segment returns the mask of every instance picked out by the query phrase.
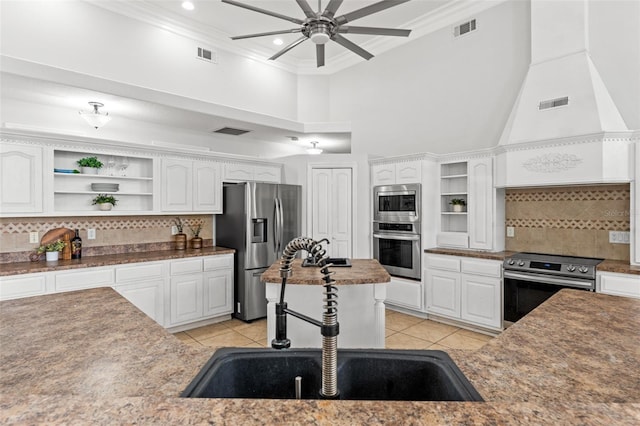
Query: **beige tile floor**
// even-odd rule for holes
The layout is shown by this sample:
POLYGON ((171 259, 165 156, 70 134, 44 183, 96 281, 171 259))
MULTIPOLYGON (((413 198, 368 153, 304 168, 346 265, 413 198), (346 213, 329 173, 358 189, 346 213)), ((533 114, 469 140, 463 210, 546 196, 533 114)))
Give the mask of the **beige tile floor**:
MULTIPOLYGON (((385 346, 389 349, 439 349, 443 350, 452 349, 468 349, 475 350, 481 348, 492 337, 456 327, 408 315, 390 310, 386 310, 386 331, 385 346)), ((197 347, 210 347, 215 349, 221 347, 266 347, 267 330, 266 325, 266 319, 246 323, 237 319, 232 319, 226 321, 174 334, 177 338, 189 345, 197 347)))

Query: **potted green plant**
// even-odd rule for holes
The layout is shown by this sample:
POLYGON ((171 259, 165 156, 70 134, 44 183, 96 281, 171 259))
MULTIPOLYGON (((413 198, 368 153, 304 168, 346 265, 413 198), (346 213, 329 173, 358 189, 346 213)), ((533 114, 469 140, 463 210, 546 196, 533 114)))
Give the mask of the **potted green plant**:
POLYGON ((453 207, 453 211, 456 212, 463 212, 465 207, 466 207, 466 200, 462 199, 454 198, 455 199, 451 199, 450 203, 453 207))
POLYGON ((57 241, 41 246, 37 249, 37 253, 40 254, 45 253, 46 261, 57 261, 59 258, 59 253, 65 248, 65 243, 61 240, 57 240, 57 241))
POLYGON ((177 232, 174 236, 175 240, 175 250, 182 250, 186 249, 186 241, 187 235, 183 232, 184 228, 184 224, 182 220, 178 216, 173 221, 174 225, 176 228, 177 232))
POLYGON ((92 205, 98 205, 99 209, 104 211, 108 211, 112 209, 112 207, 116 205, 118 200, 114 196, 106 194, 98 194, 92 201, 92 205))
POLYGON ((193 237, 191 240, 191 244, 193 249, 198 249, 202 248, 203 239, 199 236, 203 226, 203 222, 202 220, 198 220, 195 224, 195 225, 190 224, 188 225, 193 235, 193 237))
POLYGON ((103 163, 97 159, 94 155, 93 157, 84 157, 77 161, 78 166, 80 166, 83 174, 98 174, 98 170, 103 166, 103 163))

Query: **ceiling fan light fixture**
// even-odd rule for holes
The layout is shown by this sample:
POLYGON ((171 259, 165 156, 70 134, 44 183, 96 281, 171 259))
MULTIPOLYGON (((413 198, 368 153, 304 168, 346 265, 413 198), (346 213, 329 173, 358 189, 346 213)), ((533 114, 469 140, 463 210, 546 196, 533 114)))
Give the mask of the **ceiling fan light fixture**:
POLYGON ((193 11, 195 8, 195 6, 193 2, 191 1, 183 1, 181 4, 182 8, 188 11, 193 11))
POLYGON ((318 148, 317 147, 318 142, 316 141, 314 141, 309 143, 313 144, 312 145, 312 147, 307 149, 307 153, 310 155, 318 155, 322 153, 323 151, 322 149, 318 148))
POLYGON ((99 102, 88 102, 89 105, 93 107, 93 111, 89 112, 80 111, 79 114, 87 123, 96 129, 103 126, 108 123, 112 119, 108 115, 108 113, 102 114, 99 112, 99 108, 105 106, 99 102))

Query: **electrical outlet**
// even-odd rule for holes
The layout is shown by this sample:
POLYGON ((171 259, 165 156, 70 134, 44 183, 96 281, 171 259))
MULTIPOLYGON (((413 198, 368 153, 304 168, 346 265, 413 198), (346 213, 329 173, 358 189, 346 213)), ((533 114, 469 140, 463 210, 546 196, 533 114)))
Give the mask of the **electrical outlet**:
POLYGON ((90 240, 95 240, 96 238, 96 230, 94 229, 87 229, 87 239, 90 240))
POLYGON ((609 231, 609 241, 610 243, 619 244, 630 244, 630 232, 620 231, 609 231))
POLYGON ((29 232, 29 243, 35 243, 35 244, 39 243, 39 236, 37 231, 33 231, 35 232, 29 232))
POLYGON ((178 232, 177 226, 173 225, 171 228, 171 235, 175 235, 179 233, 178 232))
POLYGON ((506 236, 509 237, 514 237, 515 235, 515 228, 511 226, 508 226, 506 229, 506 236))

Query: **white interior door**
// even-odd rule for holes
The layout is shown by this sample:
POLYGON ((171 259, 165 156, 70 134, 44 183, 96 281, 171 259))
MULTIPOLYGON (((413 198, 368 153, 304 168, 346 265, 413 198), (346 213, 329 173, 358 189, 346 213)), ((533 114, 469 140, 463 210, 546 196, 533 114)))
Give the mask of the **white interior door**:
POLYGON ((318 240, 326 238, 331 242, 325 246, 330 257, 342 257, 351 258, 352 252, 352 170, 348 168, 329 169, 325 168, 313 168, 312 173, 312 204, 311 208, 312 224, 312 238, 318 240))

